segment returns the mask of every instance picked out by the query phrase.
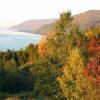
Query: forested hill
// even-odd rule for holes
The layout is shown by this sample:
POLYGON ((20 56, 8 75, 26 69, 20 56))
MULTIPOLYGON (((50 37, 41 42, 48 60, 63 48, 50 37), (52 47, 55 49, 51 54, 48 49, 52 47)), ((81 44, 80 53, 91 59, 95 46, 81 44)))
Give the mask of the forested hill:
MULTIPOLYGON (((19 30, 20 31, 30 32, 34 32, 38 33, 43 34, 47 33, 48 30, 53 30, 55 21, 57 20, 55 19, 49 19, 47 20, 32 20, 24 22, 18 25, 11 27, 14 28, 15 28, 19 30)), ((79 25, 81 30, 85 30, 90 27, 93 26, 97 25, 96 26, 100 25, 100 10, 91 10, 84 12, 73 16, 73 23, 77 24, 78 25, 79 25)))

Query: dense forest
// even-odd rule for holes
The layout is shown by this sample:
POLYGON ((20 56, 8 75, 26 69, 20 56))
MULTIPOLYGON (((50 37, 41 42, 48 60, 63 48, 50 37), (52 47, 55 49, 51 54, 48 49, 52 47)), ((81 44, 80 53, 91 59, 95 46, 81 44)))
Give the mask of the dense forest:
POLYGON ((94 26, 83 32, 79 31, 79 26, 72 23, 73 17, 72 19, 71 13, 69 10, 68 12, 64 12, 60 14, 60 18, 56 22, 54 30, 47 33, 41 40, 38 44, 31 44, 24 49, 25 50, 22 49, 18 51, 14 51, 8 50, 5 52, 0 52, 0 100, 99 100, 100 98, 100 26, 96 27, 94 26))

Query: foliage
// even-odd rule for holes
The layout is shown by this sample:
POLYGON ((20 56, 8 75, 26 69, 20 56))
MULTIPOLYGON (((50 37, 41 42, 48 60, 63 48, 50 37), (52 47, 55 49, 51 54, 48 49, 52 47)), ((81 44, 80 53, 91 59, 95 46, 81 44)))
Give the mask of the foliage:
POLYGON ((72 18, 71 13, 69 10, 68 12, 64 12, 60 14, 60 19, 58 19, 55 25, 55 27, 53 31, 48 33, 47 35, 43 37, 39 44, 31 44, 24 49, 25 50, 22 49, 18 51, 7 50, 6 52, 0 52, 0 93, 1 99, 0 97, 1 100, 3 96, 6 97, 4 94, 9 93, 11 94, 19 92, 24 92, 33 91, 32 95, 16 96, 7 96, 10 97, 6 100, 13 99, 18 99, 20 100, 27 99, 33 100, 33 98, 37 99, 50 100, 99 100, 100 98, 100 44, 100 28, 98 27, 93 27, 88 30, 84 33, 79 30, 79 26, 75 25, 72 22, 72 18))
POLYGON ((66 59, 67 51, 67 32, 66 34, 67 29, 70 25, 72 20, 71 13, 72 12, 67 11, 69 12, 65 12, 60 15, 60 19, 56 22, 55 29, 53 32, 48 33, 48 34, 39 45, 39 53, 40 57, 42 54, 42 58, 46 58, 50 60, 52 62, 50 63, 57 64, 61 67, 64 63, 66 59))
POLYGON ((88 63, 86 68, 84 72, 84 76, 85 75, 90 79, 96 82, 100 82, 100 58, 96 57, 98 58, 92 58, 90 62, 88 63))
POLYGON ((88 44, 89 48, 89 52, 95 53, 99 53, 100 55, 100 38, 97 38, 95 37, 91 39, 88 44))
POLYGON ((94 37, 99 37, 100 35, 100 27, 94 27, 96 26, 90 28, 84 33, 86 37, 90 39, 94 37))
POLYGON ((100 82, 100 39, 95 37, 91 39, 90 38, 88 45, 88 49, 91 54, 89 61, 86 68, 84 72, 86 76, 87 76, 92 79, 94 79, 94 81, 99 82, 100 82))
POLYGON ((86 80, 83 75, 82 73, 83 71, 84 65, 81 55, 80 50, 77 48, 74 49, 73 48, 70 52, 68 60, 65 66, 61 69, 62 71, 62 75, 59 77, 57 79, 60 84, 60 86, 62 90, 63 94, 62 95, 66 97, 66 100, 68 99, 69 100, 84 100, 83 98, 85 97, 86 87, 88 86, 84 86, 87 84, 85 84, 86 80))

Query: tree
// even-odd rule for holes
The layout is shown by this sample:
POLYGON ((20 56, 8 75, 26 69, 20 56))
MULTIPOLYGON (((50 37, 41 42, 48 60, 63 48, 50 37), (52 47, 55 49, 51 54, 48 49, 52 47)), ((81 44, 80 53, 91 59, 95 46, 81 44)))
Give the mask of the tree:
POLYGON ((10 61, 6 61, 4 67, 5 70, 12 74, 16 74, 17 70, 16 66, 16 62, 13 60, 8 60, 10 61))
POLYGON ((25 51, 23 50, 21 50, 17 52, 17 56, 18 64, 19 66, 23 66, 27 61, 27 55, 25 51))
POLYGON ((5 61, 10 60, 12 56, 12 52, 9 50, 7 50, 5 54, 4 52, 3 60, 5 61))
POLYGON ((42 63, 41 66, 40 66, 33 68, 34 72, 35 83, 34 86, 34 94, 37 98, 37 96, 42 96, 44 98, 48 98, 48 99, 46 100, 50 100, 49 99, 50 98, 52 98, 52 100, 59 100, 57 98, 59 90, 57 81, 56 80, 58 72, 58 69, 53 65, 48 62, 44 63, 42 63))
POLYGON ((31 64, 35 64, 38 60, 39 59, 38 56, 39 58, 38 51, 38 45, 30 44, 27 48, 26 46, 26 51, 28 55, 29 59, 28 57, 28 63, 31 64))
POLYGON ((94 37, 100 37, 100 26, 96 27, 94 26, 90 28, 85 32, 84 33, 87 38, 90 39, 94 37))
POLYGON ((39 53, 40 57, 42 54, 42 59, 44 58, 48 59, 54 64, 58 64, 58 66, 62 66, 64 63, 66 59, 67 50, 66 45, 67 47, 67 29, 68 29, 70 25, 72 20, 71 13, 72 12, 67 11, 69 12, 65 12, 60 15, 60 18, 56 23, 54 31, 49 33, 48 34, 39 45, 39 53))
POLYGON ((77 48, 75 48, 70 51, 68 59, 66 64, 61 70, 62 72, 61 77, 60 75, 57 79, 60 85, 60 87, 62 91, 62 95, 67 98, 65 99, 68 100, 86 100, 85 98, 88 93, 87 90, 88 92, 88 86, 91 90, 91 86, 90 88, 88 81, 87 83, 87 80, 84 76, 83 74, 84 66, 83 58, 82 58, 80 50, 77 48))
POLYGON ((93 38, 89 40, 88 45, 88 49, 90 53, 91 51, 92 55, 93 53, 96 54, 100 54, 100 39, 95 37, 93 37, 93 38))
POLYGON ((88 43, 88 51, 90 52, 91 56, 90 55, 89 59, 86 69, 85 67, 85 71, 84 71, 86 76, 88 77, 92 77, 90 78, 97 82, 100 82, 100 39, 96 37, 94 37, 90 39, 88 43))
POLYGON ((87 77, 95 82, 100 82, 100 74, 99 76, 100 72, 100 58, 98 57, 94 58, 91 58, 90 62, 88 62, 87 66, 84 71, 84 73, 87 77))

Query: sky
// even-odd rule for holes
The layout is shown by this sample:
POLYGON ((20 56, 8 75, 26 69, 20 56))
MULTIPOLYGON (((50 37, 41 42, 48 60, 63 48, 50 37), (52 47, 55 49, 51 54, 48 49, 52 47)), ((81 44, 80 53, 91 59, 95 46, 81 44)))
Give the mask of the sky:
POLYGON ((20 23, 27 20, 34 19, 45 19, 54 18, 58 18, 60 13, 64 11, 71 10, 71 11, 73 15, 89 10, 100 10, 100 0, 0 0, 0 28, 6 28, 20 23))

